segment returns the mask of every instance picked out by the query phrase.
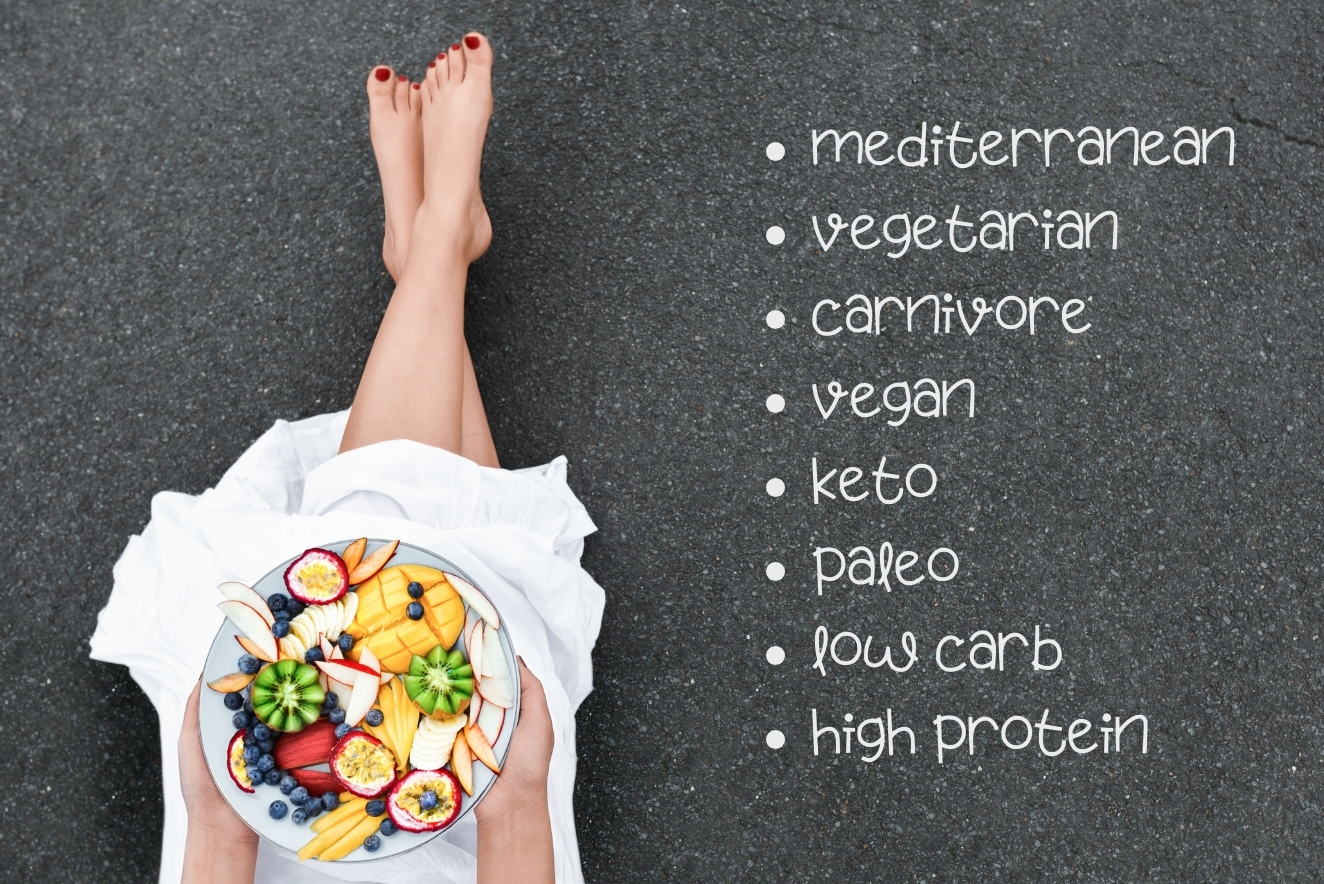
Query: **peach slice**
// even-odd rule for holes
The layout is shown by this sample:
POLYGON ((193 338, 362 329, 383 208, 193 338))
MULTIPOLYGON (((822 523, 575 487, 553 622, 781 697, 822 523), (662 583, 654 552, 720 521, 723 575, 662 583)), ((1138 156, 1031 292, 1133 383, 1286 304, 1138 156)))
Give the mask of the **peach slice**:
POLYGON ((229 693, 240 691, 249 685, 256 676, 239 673, 233 673, 207 683, 208 687, 216 692, 229 693))
POLYGON ((381 570, 394 554, 400 540, 394 540, 379 548, 365 558, 354 568, 349 572, 349 585, 357 585, 369 579, 381 570))
POLYGON ((357 539, 347 547, 341 556, 348 570, 352 573, 362 560, 367 544, 367 537, 357 539))

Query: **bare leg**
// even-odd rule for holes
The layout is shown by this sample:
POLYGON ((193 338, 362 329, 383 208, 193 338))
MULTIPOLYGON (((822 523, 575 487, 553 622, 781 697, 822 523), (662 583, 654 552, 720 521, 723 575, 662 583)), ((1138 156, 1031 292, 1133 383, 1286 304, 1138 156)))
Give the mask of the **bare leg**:
POLYGON ((398 285, 371 352, 341 446, 342 451, 390 439, 407 438, 446 448, 485 466, 499 466, 463 330, 463 293, 468 264, 485 251, 491 230, 478 188, 478 168, 491 106, 490 75, 492 54, 485 40, 472 35, 477 48, 454 48, 432 63, 423 84, 414 85, 381 66, 369 74, 370 129, 381 176, 386 213, 383 260, 398 285), (425 171, 436 195, 425 207, 425 171), (417 230, 424 255, 411 258, 417 230), (460 357, 457 375, 454 354, 457 337, 460 357))

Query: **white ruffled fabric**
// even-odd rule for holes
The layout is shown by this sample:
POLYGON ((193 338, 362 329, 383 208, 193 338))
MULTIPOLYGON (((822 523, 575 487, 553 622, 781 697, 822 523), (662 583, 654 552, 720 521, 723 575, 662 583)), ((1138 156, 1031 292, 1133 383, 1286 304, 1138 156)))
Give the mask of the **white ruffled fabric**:
MULTIPOLYGON (((486 468, 439 449, 401 439, 336 455, 348 411, 275 425, 247 450, 214 488, 196 496, 163 491, 153 498, 151 520, 141 535, 132 537, 114 569, 114 588, 91 640, 92 658, 125 665, 157 709, 161 732, 165 815, 160 882, 180 881, 187 820, 178 779, 177 744, 185 705, 221 621, 216 586, 227 579, 253 583, 275 565, 318 543, 354 536, 394 537, 436 552, 469 573, 499 608, 519 654, 544 687, 557 741, 548 780, 558 882, 583 882, 571 804, 576 764, 574 713, 591 689, 591 652, 600 628, 605 593, 579 565, 585 537, 597 529, 567 484, 564 456, 542 467, 515 471, 486 468)), ((257 884, 323 884, 328 881, 448 884, 470 884, 476 876, 476 829, 472 815, 424 847, 401 856, 368 863, 300 864, 295 855, 262 840, 256 874, 257 884)))

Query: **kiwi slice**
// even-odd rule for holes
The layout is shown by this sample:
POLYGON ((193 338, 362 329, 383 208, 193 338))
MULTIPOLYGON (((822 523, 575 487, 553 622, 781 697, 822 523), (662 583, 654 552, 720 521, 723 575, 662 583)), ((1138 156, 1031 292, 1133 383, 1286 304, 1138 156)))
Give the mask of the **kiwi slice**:
POLYGON ((266 666, 258 674, 252 683, 251 700, 254 711, 259 719, 272 729, 283 732, 297 732, 318 719, 325 696, 319 682, 319 671, 314 667, 289 658, 266 666))
POLYGON ((407 675, 403 679, 409 697, 430 717, 438 713, 452 715, 465 709, 474 692, 473 671, 460 650, 447 651, 439 643, 425 657, 413 654, 407 675))

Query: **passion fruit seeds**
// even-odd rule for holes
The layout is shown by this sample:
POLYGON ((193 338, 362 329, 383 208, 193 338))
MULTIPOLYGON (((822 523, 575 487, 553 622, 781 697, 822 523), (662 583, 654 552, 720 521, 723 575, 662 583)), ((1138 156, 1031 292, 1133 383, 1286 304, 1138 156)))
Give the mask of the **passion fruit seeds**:
POLYGON ((296 732, 317 721, 325 695, 320 683, 318 670, 313 666, 287 659, 265 666, 254 679, 250 697, 254 712, 259 720, 275 731, 296 732))
POLYGON ((344 595, 349 585, 349 572, 340 556, 334 552, 319 548, 313 548, 306 551, 289 566, 284 575, 284 581, 292 597, 310 605, 325 605, 336 601, 344 595))
POLYGON ((343 787, 357 796, 372 798, 386 791, 396 779, 396 764, 394 754, 374 737, 364 732, 350 731, 333 748, 329 762, 332 772, 343 787))

